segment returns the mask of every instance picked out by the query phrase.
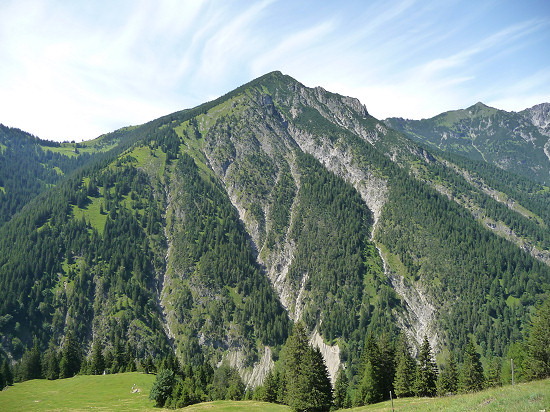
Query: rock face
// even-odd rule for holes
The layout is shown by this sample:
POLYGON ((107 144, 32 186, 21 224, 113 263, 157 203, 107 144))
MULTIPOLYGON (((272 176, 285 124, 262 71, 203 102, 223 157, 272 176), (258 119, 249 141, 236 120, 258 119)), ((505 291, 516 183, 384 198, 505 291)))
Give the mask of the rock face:
MULTIPOLYGON (((278 83, 274 86, 268 78, 264 86, 247 89, 202 115, 198 123, 198 132, 202 138, 200 150, 213 174, 222 184, 246 229, 257 260, 291 319, 308 321, 312 334, 311 343, 321 349, 333 382, 341 362, 340 347, 327 345, 320 331, 323 320, 320 314, 312 324, 311 312, 320 310, 313 305, 315 274, 307 270, 296 273, 296 267, 303 267, 299 253, 300 241, 295 234, 302 199, 303 173, 297 160, 301 153, 310 154, 332 173, 353 186, 372 215, 370 240, 375 243, 383 263, 383 280, 402 302, 391 310, 395 321, 407 334, 417 348, 425 334, 436 352, 445 346, 438 320, 438 301, 421 281, 403 277, 399 261, 386 259, 375 235, 379 222, 384 219, 384 209, 391 193, 388 173, 380 166, 389 159, 400 167, 417 170, 417 162, 438 166, 441 161, 387 126, 395 127, 395 122, 382 123, 371 117, 365 107, 356 99, 333 94, 321 88, 308 88, 291 79, 275 73, 278 83), (281 205, 283 220, 274 221, 274 215, 281 212, 281 205), (374 161, 374 149, 384 155, 374 161), (280 197, 284 181, 286 197, 280 197)), ((494 128, 503 127, 511 121, 498 111, 480 103, 460 113, 463 119, 479 118, 476 128, 466 128, 462 122, 458 129, 443 130, 439 145, 457 140, 458 135, 465 135, 479 158, 494 157, 494 161, 503 165, 509 161, 485 150, 480 138, 481 134, 491 135, 494 128)), ((267 345, 253 366, 246 360, 249 355, 227 341, 218 343, 227 349, 226 360, 239 369, 248 386, 254 386, 261 382, 272 365, 271 351, 267 345)), ((538 148, 538 130, 526 128, 527 118, 512 119, 520 124, 521 130, 511 137, 538 148)), ((544 107, 528 113, 539 127, 546 128, 544 107)), ((451 199, 453 190, 439 181, 434 187, 451 199)), ((417 173, 418 180, 425 179, 421 173, 417 173)), ((401 120, 410 130, 410 123, 401 120)))
POLYGON ((483 160, 502 168, 546 184, 550 183, 550 160, 548 146, 550 133, 549 122, 549 103, 544 103, 518 113, 500 110, 486 106, 482 103, 478 103, 466 109, 447 112, 429 119, 417 120, 410 120, 391 118, 384 120, 388 126, 404 132, 413 139, 436 147, 440 149, 478 160, 483 160))
POLYGON ((550 130, 550 103, 542 103, 525 110, 522 113, 537 127, 542 131, 548 133, 550 130))
MULTIPOLYGON (((53 220, 51 211, 40 210, 39 228, 31 228, 21 245, 31 245, 59 219, 71 220, 66 226, 58 226, 55 233, 67 237, 78 221, 81 239, 63 238, 42 256, 59 256, 61 261, 47 293, 37 293, 42 279, 29 280, 28 288, 1 297, 12 301, 11 312, 0 313, 4 336, 1 349, 9 353, 11 344, 28 326, 36 336, 48 336, 44 328, 55 324, 60 337, 68 323, 78 324, 83 341, 94 335, 86 327, 87 322, 109 335, 126 339, 142 353, 155 353, 159 343, 189 364, 228 362, 238 369, 248 388, 261 383, 277 358, 294 321, 304 321, 313 345, 321 349, 333 383, 342 360, 357 368, 368 331, 396 334, 401 328, 418 347, 425 334, 436 352, 445 348, 452 333, 459 338, 474 333, 482 346, 499 352, 508 343, 487 339, 517 328, 516 314, 529 314, 529 298, 543 295, 550 278, 542 265, 517 249, 501 252, 513 242, 548 264, 549 195, 546 187, 516 179, 497 168, 497 180, 506 175, 513 185, 498 181, 467 163, 452 162, 428 145, 446 150, 461 147, 460 153, 544 180, 550 158, 549 105, 540 105, 512 115, 480 104, 416 124, 399 118, 383 123, 371 116, 359 100, 331 93, 320 87, 310 88, 275 71, 200 107, 175 113, 142 126, 116 132, 123 144, 104 169, 85 170, 73 184, 80 201, 62 191, 66 214, 53 220), (34 319, 30 323, 13 296, 32 297, 34 319), (120 238, 132 246, 117 252, 118 266, 105 264, 120 238), (124 253, 138 249, 142 255, 125 262, 124 253), (401 128, 425 145, 416 143, 392 128, 401 128), (86 295, 77 293, 76 282, 88 285, 86 295), (476 300, 475 311, 469 303, 478 297, 491 296, 490 302, 476 300), (522 149, 517 154, 501 149, 509 144, 522 149), (510 313, 509 306, 523 305, 520 311, 510 313), (97 214, 108 223, 97 227, 97 214), (85 250, 92 242, 97 246, 91 254, 85 250), (125 236, 138 233, 139 243, 125 236), (504 274, 491 271, 509 265, 504 274), (499 318, 485 324, 481 334, 479 322, 499 318), (517 188, 529 187, 529 197, 517 188), (506 240, 491 235, 498 231, 506 240), (86 304, 86 313, 76 313, 86 304)), ((38 262, 28 271, 7 239, 18 231, 0 231, 0 275, 16 286, 30 274, 55 273, 48 263, 38 262)), ((24 210, 12 227, 36 221, 24 210)))
POLYGON ((539 129, 540 133, 544 135, 549 137, 548 141, 544 145, 543 151, 550 161, 550 103, 541 103, 543 104, 536 105, 531 108, 525 110, 521 113, 535 125, 539 129))
POLYGON ((324 343, 323 339, 316 329, 310 340, 310 344, 315 347, 319 348, 323 357, 329 373, 332 385, 334 387, 336 381, 337 375, 340 365, 340 349, 338 345, 330 346, 324 343))

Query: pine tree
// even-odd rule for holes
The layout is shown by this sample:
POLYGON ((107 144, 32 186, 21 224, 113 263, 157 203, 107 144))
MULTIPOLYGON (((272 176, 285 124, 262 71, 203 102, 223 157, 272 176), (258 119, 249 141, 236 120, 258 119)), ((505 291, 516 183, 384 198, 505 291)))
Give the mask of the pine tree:
POLYGON ((72 332, 68 332, 65 338, 65 341, 63 346, 61 359, 60 364, 60 378, 67 378, 75 376, 80 370, 81 366, 81 354, 78 345, 74 339, 72 332))
POLYGON ((372 333, 369 333, 366 340, 364 350, 362 356, 362 375, 359 388, 360 405, 375 403, 380 401, 384 398, 381 389, 380 351, 372 333))
POLYGON ((334 407, 337 409, 342 409, 351 407, 351 402, 350 397, 348 393, 349 381, 347 377, 346 373, 344 369, 340 368, 338 372, 335 384, 334 393, 334 407))
POLYGON ((485 387, 496 387, 502 385, 501 376, 502 365, 501 362, 501 358, 495 356, 491 356, 487 361, 487 368, 485 380, 485 387))
POLYGON ((410 352, 410 348, 407 336, 403 333, 400 333, 396 351, 396 371, 393 385, 396 396, 401 397, 407 397, 414 396, 414 384, 416 376, 416 363, 410 352))
POLYGON ((275 403, 277 399, 277 393, 278 387, 277 383, 276 376, 273 372, 273 370, 270 370, 267 375, 264 381, 264 393, 261 400, 265 402, 275 403))
POLYGON ((383 334, 378 340, 378 344, 380 356, 379 366, 380 374, 379 388, 385 399, 389 398, 389 392, 395 393, 393 384, 396 373, 396 368, 395 357, 396 349, 394 343, 389 338, 387 334, 383 334))
POLYGON ((173 387, 175 380, 175 376, 173 371, 168 369, 162 369, 157 375, 150 392, 149 399, 154 400, 157 407, 163 407, 168 399, 172 393, 173 387))
POLYGON ((432 358, 430 345, 427 336, 425 335, 420 349, 415 386, 415 392, 417 396, 435 396, 436 392, 437 368, 432 358))
POLYGON ((479 354, 477 352, 473 340, 470 338, 464 353, 464 361, 460 381, 460 387, 461 391, 466 392, 477 391, 482 389, 484 384, 484 373, 479 354))
POLYGON ((299 380, 300 394, 295 400, 293 405, 289 405, 296 411, 317 411, 321 412, 330 410, 332 403, 332 388, 328 371, 319 348, 309 346, 302 360, 300 367, 301 371, 299 380))
POLYGON ((301 380, 302 363, 309 346, 305 328, 302 322, 297 322, 294 326, 292 334, 287 340, 285 362, 285 376, 286 390, 285 403, 292 407, 297 403, 302 395, 301 380))
POLYGON ((449 394, 453 394, 457 393, 458 387, 458 371, 456 362, 453 353, 451 352, 448 359, 446 367, 440 372, 437 383, 437 390, 439 395, 442 396, 449 394))
POLYGON ((536 312, 531 321, 529 335, 527 342, 526 373, 528 379, 543 379, 550 376, 550 299, 549 297, 536 312))
POLYGON ((48 349, 45 354, 44 358, 45 376, 48 380, 54 380, 59 378, 59 372, 60 374, 59 365, 59 359, 53 338, 50 341, 48 349))
POLYGON ((22 376, 23 380, 40 379, 42 376, 42 365, 41 354, 38 343, 38 339, 35 337, 33 341, 33 347, 23 355, 21 364, 22 370, 22 376))
POLYGON ((96 375, 104 374, 103 373, 105 369, 105 363, 104 358, 102 352, 102 346, 98 339, 96 339, 93 344, 92 351, 91 363, 90 368, 90 373, 96 375))
POLYGON ((4 359, 3 364, 2 362, 2 367, 1 371, 4 378, 5 384, 5 385, 9 386, 13 385, 14 379, 13 372, 12 368, 8 359, 4 359))
POLYGON ((6 388, 7 384, 2 370, 0 370, 0 392, 5 386, 6 388))

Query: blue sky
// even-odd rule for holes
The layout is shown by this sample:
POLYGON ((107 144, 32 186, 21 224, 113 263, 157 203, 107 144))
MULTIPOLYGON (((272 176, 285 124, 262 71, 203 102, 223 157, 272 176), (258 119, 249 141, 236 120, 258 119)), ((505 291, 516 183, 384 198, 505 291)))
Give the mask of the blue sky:
POLYGON ((221 1, 95 1, 3 0, 0 4, 0 123, 25 130, 47 140, 87 140, 124 126, 143 123, 154 118, 211 100, 271 70, 280 70, 310 87, 321 86, 331 91, 359 98, 373 116, 381 119, 391 116, 414 118, 430 117, 447 110, 465 108, 479 101, 501 109, 517 111, 550 100, 550 1, 511 0, 441 1, 420 0, 388 1, 221 1))

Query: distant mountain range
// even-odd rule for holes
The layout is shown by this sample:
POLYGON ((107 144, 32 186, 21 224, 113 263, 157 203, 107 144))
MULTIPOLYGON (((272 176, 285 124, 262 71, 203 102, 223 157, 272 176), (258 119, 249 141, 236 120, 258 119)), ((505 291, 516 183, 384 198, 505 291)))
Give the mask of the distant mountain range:
POLYGON ((417 346, 426 334, 437 353, 464 348, 469 335, 474 335, 483 355, 504 355, 512 342, 520 340, 532 307, 548 296, 550 284, 549 104, 542 104, 515 114, 477 104, 467 109, 445 113, 428 120, 375 119, 358 100, 307 86, 279 72, 272 72, 196 108, 180 111, 141 125, 118 130, 88 142, 55 144, 5 126, 0 127, 0 350, 11 359, 19 359, 36 336, 41 347, 61 345, 70 330, 89 354, 93 342, 100 342, 106 353, 123 344, 139 357, 162 355, 174 351, 185 364, 216 363, 224 359, 238 368, 246 383, 253 386, 262 381, 288 335, 293 321, 303 319, 313 342, 322 348, 332 377, 342 364, 357 372, 367 333, 395 335, 402 329, 417 346))
POLYGON ((446 112, 429 119, 417 120, 408 120, 400 118, 391 118, 384 120, 387 125, 406 134, 415 140, 444 151, 459 154, 473 160, 482 160, 504 169, 548 185, 550 181, 550 103, 540 104, 520 112, 508 112, 489 107, 480 102, 466 109, 446 112))

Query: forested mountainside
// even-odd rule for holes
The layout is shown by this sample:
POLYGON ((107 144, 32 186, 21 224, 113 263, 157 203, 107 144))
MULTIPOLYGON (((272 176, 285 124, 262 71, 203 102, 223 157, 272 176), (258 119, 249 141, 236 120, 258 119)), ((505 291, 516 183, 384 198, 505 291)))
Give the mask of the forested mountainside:
POLYGON ((446 112, 429 119, 413 120, 398 118, 391 118, 384 120, 388 126, 405 133, 413 139, 448 152, 462 155, 472 160, 482 160, 541 183, 548 185, 550 181, 550 104, 546 103, 535 106, 518 113, 500 110, 478 103, 466 109, 446 112))
POLYGON ((15 128, 10 128, 0 124, 0 227, 28 202, 37 195, 55 184, 66 175, 90 159, 90 155, 75 156, 67 156, 56 151, 60 144, 39 139, 27 133, 15 128))
POLYGON ((436 351, 460 351, 472 335, 485 355, 504 355, 512 342, 520 341, 532 307, 549 295, 550 188, 482 162, 421 146, 369 115, 359 100, 308 87, 279 72, 272 72, 204 105, 172 114, 140 126, 120 130, 85 144, 89 151, 104 152, 33 199, 0 228, 0 320, 2 352, 9 358, 18 359, 36 336, 39 348, 60 347, 70 332, 89 354, 95 342, 108 354, 123 346, 136 357, 163 356, 172 351, 186 364, 195 366, 227 360, 252 387, 262 381, 297 319, 303 320, 309 336, 321 345, 337 345, 338 350, 331 351, 332 377, 340 364, 346 364, 350 378, 357 376, 367 335, 396 337, 401 328, 418 348, 425 334, 436 351))

